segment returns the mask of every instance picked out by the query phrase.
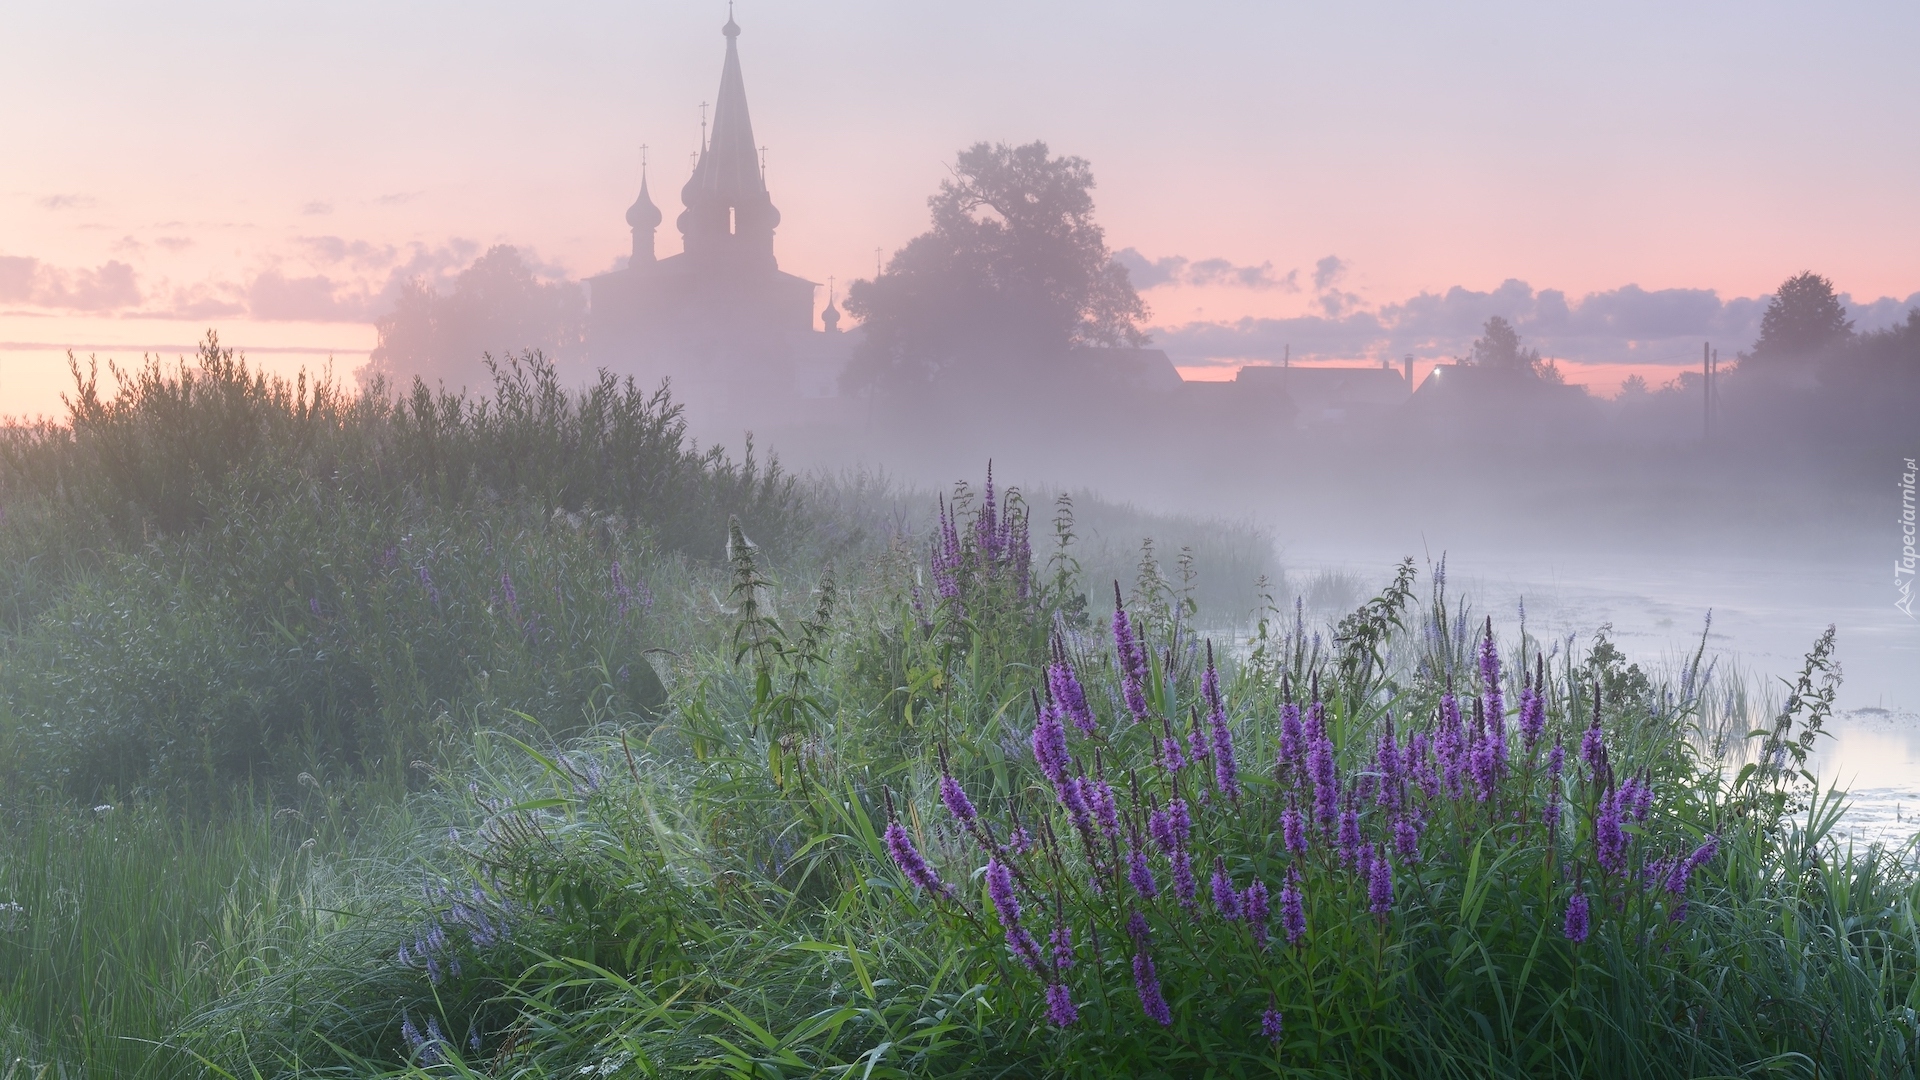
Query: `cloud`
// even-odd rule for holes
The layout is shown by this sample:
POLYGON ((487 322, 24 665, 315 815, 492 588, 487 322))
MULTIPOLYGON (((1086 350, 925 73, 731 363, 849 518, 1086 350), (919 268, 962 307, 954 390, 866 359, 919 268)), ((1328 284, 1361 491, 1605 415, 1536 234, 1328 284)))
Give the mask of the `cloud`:
POLYGON ((1313 278, 1314 289, 1323 292, 1329 290, 1340 281, 1348 267, 1347 263, 1335 255, 1329 255, 1316 262, 1313 278))
POLYGON ((157 246, 174 254, 193 246, 194 242, 191 238, 172 236, 157 237, 153 242, 157 246))
POLYGON ((315 216, 328 215, 332 213, 334 208, 332 203, 317 200, 308 202, 302 206, 301 211, 303 215, 315 216))
POLYGON ((133 307, 140 303, 141 297, 133 267, 113 259, 93 269, 79 268, 69 269, 52 266, 30 257, 0 256, 0 301, 19 303, 37 307, 96 312, 133 307))
POLYGON ((1114 261, 1127 268, 1132 282, 1137 289, 1146 290, 1168 284, 1180 284, 1204 287, 1223 286, 1261 290, 1276 289, 1288 292, 1299 291, 1298 270, 1276 277, 1271 261, 1255 266, 1241 266, 1221 257, 1195 261, 1176 255, 1150 259, 1130 247, 1114 253, 1114 261))
POLYGON ((44 196, 37 200, 37 204, 46 210, 55 211, 66 209, 84 209, 93 207, 98 203, 93 197, 81 194, 57 193, 44 196))
MULTIPOLYGON (((1726 358, 1752 345, 1768 296, 1723 298, 1710 289, 1647 290, 1633 284, 1572 299, 1560 290, 1538 290, 1514 278, 1489 291, 1456 287, 1366 309, 1352 295, 1333 289, 1339 269, 1314 275, 1326 288, 1316 302, 1324 314, 1188 324, 1154 329, 1156 341, 1178 361, 1278 361, 1288 352, 1300 359, 1380 359, 1412 354, 1432 360, 1465 355, 1489 317, 1499 315, 1511 320, 1527 343, 1549 357, 1576 363, 1665 363, 1681 368, 1698 360, 1701 342, 1711 342, 1726 358)), ((1860 331, 1891 325, 1920 303, 1918 292, 1904 300, 1888 297, 1864 303, 1841 297, 1860 331)))
POLYGON ((372 200, 375 205, 388 206, 394 206, 403 205, 425 194, 423 191, 411 191, 385 194, 377 197, 372 200))
POLYGON ((368 321, 371 317, 367 294, 323 275, 288 277, 278 269, 271 269, 257 275, 247 287, 245 300, 248 312, 252 317, 267 320, 308 321, 368 321))

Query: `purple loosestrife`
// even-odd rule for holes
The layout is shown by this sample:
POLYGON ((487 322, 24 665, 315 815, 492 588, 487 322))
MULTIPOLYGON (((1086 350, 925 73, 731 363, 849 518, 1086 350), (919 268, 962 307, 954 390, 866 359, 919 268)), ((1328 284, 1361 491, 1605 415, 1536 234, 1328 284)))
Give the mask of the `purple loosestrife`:
POLYGON ((1519 724, 1526 752, 1531 755, 1544 730, 1545 722, 1545 704, 1544 699, 1536 688, 1530 684, 1523 689, 1520 704, 1519 724))
POLYGON ((1147 675, 1147 664, 1144 648, 1137 638, 1123 606, 1119 585, 1116 579, 1114 586, 1116 606, 1112 622, 1112 629, 1123 686, 1123 695, 1135 722, 1144 722, 1149 714, 1143 686, 1147 675))
POLYGON ((1237 921, 1241 916, 1240 895, 1234 887, 1225 867, 1223 857, 1216 856, 1214 871, 1210 881, 1213 903, 1218 914, 1227 921, 1237 921))
POLYGON ((1102 833, 1110 839, 1117 837, 1120 830, 1118 811, 1114 792, 1106 780, 1097 778, 1090 781, 1082 779, 1080 785, 1087 804, 1102 833))
POLYGON ((1491 617, 1487 616, 1484 634, 1479 650, 1478 660, 1486 708, 1487 721, 1497 727, 1504 726, 1505 711, 1501 667, 1498 650, 1492 634, 1491 617))
POLYGON ((1283 1041, 1283 1016, 1278 1010, 1270 1006, 1263 1011, 1261 1023, 1262 1034, 1273 1044, 1277 1046, 1283 1041))
POLYGON ((1174 732, 1168 719, 1162 715, 1163 738, 1161 744, 1161 754, 1162 762, 1171 773, 1178 773, 1187 763, 1183 753, 1181 741, 1174 732))
POLYGON ((1174 852, 1171 857, 1171 874, 1175 895, 1184 907, 1191 909, 1195 906, 1195 899, 1197 892, 1197 883, 1193 873, 1190 853, 1183 848, 1174 852))
POLYGON ((1340 814, 1337 841, 1341 864, 1351 866, 1357 862, 1362 848, 1362 841, 1357 810, 1353 806, 1350 799, 1348 808, 1340 814))
POLYGON ((1280 895, 1281 920, 1283 931, 1290 946, 1299 946, 1304 939, 1307 929, 1303 897, 1300 887, 1300 876, 1297 870, 1290 870, 1280 895))
POLYGON ((1403 815, 1394 820, 1391 828, 1395 852, 1403 864, 1411 864, 1419 861, 1419 841, 1421 830, 1420 823, 1410 815, 1403 815))
POLYGON ((1601 724, 1599 697, 1599 688, 1596 683, 1595 692, 1595 709, 1592 723, 1583 736, 1581 748, 1582 757, 1589 769, 1592 776, 1597 779, 1608 769, 1608 759, 1601 724))
POLYGON ((1315 815, 1324 826, 1332 825, 1338 815, 1340 789, 1331 740, 1322 733, 1311 737, 1307 756, 1309 777, 1314 785, 1315 815))
POLYGON ((1279 762, 1288 766, 1297 766, 1301 764, 1305 748, 1299 705, 1290 701, 1281 707, 1281 720, 1279 762))
MULTIPOLYGON (((1210 754, 1208 740, 1197 709, 1190 712, 1191 720, 1191 730, 1187 738, 1188 758, 1191 763, 1204 769, 1205 764, 1210 754)), ((1203 787, 1201 797, 1206 799, 1207 793, 1203 787)))
POLYGON ((1626 869, 1625 852, 1630 839, 1622 827, 1621 793, 1617 788, 1602 795, 1595 812, 1593 830, 1596 860, 1603 870, 1613 874, 1623 874, 1626 869))
POLYGON ((1497 783, 1497 766, 1494 742, 1489 736, 1476 740, 1468 754, 1470 770, 1477 800, 1483 802, 1490 798, 1497 783))
POLYGON ((1435 742, 1435 748, 1447 793, 1455 800, 1463 796, 1462 777, 1466 764, 1465 738, 1457 701, 1450 688, 1443 693, 1440 705, 1440 715, 1435 742))
POLYGON ((1231 800, 1238 801, 1241 791, 1238 781, 1237 763, 1230 729, 1224 709, 1216 709, 1210 715, 1211 736, 1216 786, 1231 800))
POLYGON ((1568 903, 1565 915, 1563 930, 1564 936, 1576 945, 1584 943, 1588 939, 1590 932, 1590 914, 1588 898, 1581 892, 1575 892, 1568 903))
POLYGON ((1048 669, 1048 684, 1050 695, 1056 704, 1086 736, 1093 737, 1098 731, 1097 722, 1087 701, 1084 689, 1065 654, 1065 645, 1060 635, 1056 633, 1052 640, 1053 658, 1048 669))
POLYGON ((1242 916, 1247 922, 1257 948, 1264 950, 1268 943, 1269 895, 1265 883, 1256 877, 1241 896, 1240 907, 1242 916))
POLYGON ((1206 647, 1207 659, 1202 678, 1202 696, 1207 705, 1216 785, 1231 800, 1238 800, 1240 793, 1234 747, 1210 639, 1206 647))
POLYGON ((1170 1008, 1163 995, 1154 963, 1144 950, 1136 953, 1133 959, 1133 966, 1136 989, 1144 1014, 1150 1019, 1164 1027, 1172 1025, 1172 1017, 1170 1008))
POLYGON ((1144 916, 1136 909, 1130 912, 1126 929, 1130 939, 1134 941, 1138 948, 1144 949, 1150 936, 1150 928, 1144 916))
POLYGON ((991 462, 988 463, 982 507, 975 519, 976 542, 984 563, 990 565, 997 560, 1000 539, 995 494, 992 478, 991 462))
POLYGON ((948 897, 951 893, 921 854, 895 814, 890 792, 883 787, 888 824, 884 832, 884 839, 890 854, 911 884, 937 897, 948 897))
POLYGON ((1671 869, 1667 874, 1664 884, 1668 892, 1677 897, 1685 892, 1695 871, 1716 856, 1719 842, 1717 836, 1710 836, 1685 859, 1675 859, 1671 869))
POLYGON ((1423 794, 1430 802, 1438 799, 1440 792, 1440 780, 1433 761, 1430 742, 1425 732, 1416 732, 1410 737, 1407 747, 1406 771, 1419 786, 1423 794))
POLYGON ((1394 901, 1392 865, 1384 848, 1374 853, 1369 875, 1369 910, 1383 920, 1391 913, 1394 901))
POLYGON ((1128 867, 1128 880, 1138 895, 1150 899, 1157 895, 1157 886, 1150 867, 1147 855, 1136 836, 1127 853, 1128 867))
POLYGON ((1402 775, 1402 755, 1397 743, 1390 713, 1386 718, 1385 729, 1378 744, 1376 755, 1376 769, 1379 774, 1378 789, 1376 799, 1377 804, 1392 809, 1398 809, 1404 800, 1404 779, 1402 775))
POLYGON ((1066 971, 1074 965, 1074 952, 1071 931, 1064 923, 1059 923, 1052 931, 1049 939, 1055 971, 1066 971))
POLYGON ((1291 804, 1283 811, 1281 821, 1284 844, 1287 851, 1296 859, 1304 858, 1309 849, 1308 831, 1304 817, 1296 806, 1291 804))
POLYGON ((1057 706, 1051 702, 1041 704, 1036 693, 1034 700, 1036 722, 1030 740, 1036 762, 1052 785, 1058 788, 1064 783, 1070 761, 1065 730, 1057 706))
POLYGON ((1022 911, 1015 892, 1011 871, 996 858, 991 858, 985 871, 989 896, 1002 924, 1010 951, 1035 973, 1044 973, 1045 965, 1038 943, 1020 921, 1022 911))
POLYGON ((1070 992, 1067 986, 1061 983, 1050 983, 1046 989, 1049 1022, 1057 1027, 1063 1028, 1071 1026, 1078 1020, 1077 1009, 1071 998, 1070 992))
POLYGON ((977 821, 977 811, 962 787, 943 767, 938 789, 941 800, 951 815, 964 827, 971 830, 977 821))

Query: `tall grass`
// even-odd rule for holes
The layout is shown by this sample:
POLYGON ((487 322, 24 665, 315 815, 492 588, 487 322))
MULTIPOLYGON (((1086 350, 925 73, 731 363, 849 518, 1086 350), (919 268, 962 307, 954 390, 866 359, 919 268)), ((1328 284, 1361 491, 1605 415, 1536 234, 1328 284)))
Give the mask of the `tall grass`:
POLYGON ((255 808, 207 820, 196 820, 155 808, 42 806, 15 808, 0 835, 0 1075, 179 1077, 204 1075, 202 1064, 176 1039, 186 1022, 208 1002, 255 983, 313 937, 339 926, 329 892, 338 848, 286 816, 255 808))

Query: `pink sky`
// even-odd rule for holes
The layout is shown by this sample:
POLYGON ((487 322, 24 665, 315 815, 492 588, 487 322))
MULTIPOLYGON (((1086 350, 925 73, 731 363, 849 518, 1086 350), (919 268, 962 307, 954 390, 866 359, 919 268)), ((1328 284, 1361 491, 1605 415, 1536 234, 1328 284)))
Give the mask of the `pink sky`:
MULTIPOLYGON (((820 281, 871 274, 875 246, 890 250, 924 227, 925 202, 957 148, 977 139, 1038 139, 1092 160, 1111 247, 1249 272, 1187 275, 1146 291, 1164 342, 1236 363, 1265 358, 1303 316, 1403 311, 1421 294, 1492 294, 1511 278, 1580 301, 1626 287, 1710 290, 1722 301, 1761 296, 1788 274, 1813 268, 1883 315, 1920 289, 1920 71, 1904 50, 1920 33, 1920 10, 1908 3, 1625 5, 1579 10, 1501 3, 1321 7, 1255 3, 892 6, 873 2, 739 5, 740 43, 756 135, 767 147, 782 266, 820 281), (1277 321, 1231 340, 1208 327, 1248 318, 1277 321), (1330 256, 1341 269, 1322 286, 1313 277, 1330 256)), ((271 367, 362 363, 385 290, 406 273, 444 280, 492 242, 523 245, 552 273, 579 277, 609 268, 628 243, 621 216, 637 185, 638 144, 649 143, 666 253, 700 110, 717 86, 725 5, 657 2, 530 7, 348 3, 299 10, 200 0, 165 8, 81 3, 9 9, 0 26, 0 254, 0 414, 55 409, 68 348, 134 361, 142 348, 181 352, 211 327, 271 367)), ((1652 343, 1658 371, 1693 361, 1652 343)), ((1577 377, 1605 388, 1625 374, 1597 367, 1577 377)), ((1402 349, 1401 338, 1357 350, 1354 359, 1402 349)), ((1422 361, 1458 345, 1436 330, 1422 361)))

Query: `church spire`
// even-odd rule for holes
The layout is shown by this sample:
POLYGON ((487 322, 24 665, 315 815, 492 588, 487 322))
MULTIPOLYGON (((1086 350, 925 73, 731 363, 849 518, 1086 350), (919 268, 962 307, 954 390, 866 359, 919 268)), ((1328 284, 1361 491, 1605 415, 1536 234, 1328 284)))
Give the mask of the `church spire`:
POLYGON ((647 148, 642 146, 642 182, 636 202, 626 211, 626 220, 632 231, 632 249, 631 264, 649 263, 655 261, 654 234, 663 219, 662 213, 652 200, 648 188, 645 152, 647 148))
POLYGON ((689 253, 704 250, 732 252, 742 257, 772 259, 772 234, 780 219, 768 195, 751 126, 737 44, 741 30, 731 13, 722 31, 727 43, 722 75, 708 140, 681 195, 686 209, 677 222, 689 253))

